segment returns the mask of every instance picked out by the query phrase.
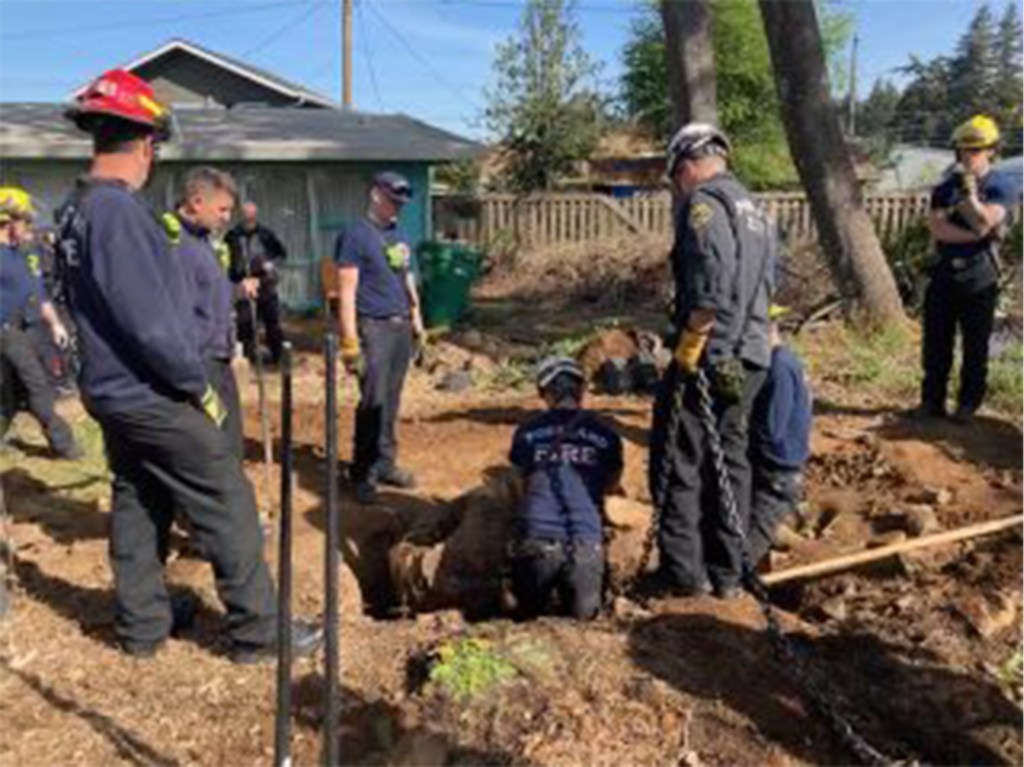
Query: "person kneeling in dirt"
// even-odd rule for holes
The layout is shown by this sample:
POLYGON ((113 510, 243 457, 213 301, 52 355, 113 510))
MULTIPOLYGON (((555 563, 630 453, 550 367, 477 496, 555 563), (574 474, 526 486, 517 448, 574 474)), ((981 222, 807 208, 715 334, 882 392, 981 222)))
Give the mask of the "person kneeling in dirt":
POLYGON ((752 488, 751 519, 747 537, 751 562, 756 564, 767 554, 779 525, 786 516, 794 512, 802 495, 803 469, 810 453, 809 442, 812 417, 812 399, 801 361, 794 352, 784 345, 777 320, 786 310, 782 307, 772 306, 768 314, 773 321, 770 330, 771 360, 766 380, 759 391, 753 404, 751 420, 750 459, 752 470, 752 488))
POLYGON ((558 590, 564 612, 584 621, 595 617, 600 608, 605 567, 603 545, 604 496, 618 484, 623 466, 622 441, 612 428, 581 406, 585 385, 583 373, 574 360, 554 357, 541 363, 536 376, 537 388, 550 409, 519 427, 514 436, 509 460, 522 471, 525 488, 509 553, 513 594, 516 600, 518 618, 531 620, 546 611, 553 591, 558 590))

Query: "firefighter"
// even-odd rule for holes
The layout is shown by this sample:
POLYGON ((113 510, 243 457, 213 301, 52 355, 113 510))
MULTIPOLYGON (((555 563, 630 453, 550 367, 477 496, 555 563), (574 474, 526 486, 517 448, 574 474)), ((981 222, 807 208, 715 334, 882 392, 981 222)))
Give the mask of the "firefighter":
POLYGON ((414 344, 424 336, 418 293, 411 265, 411 249, 396 223, 402 207, 411 200, 412 190, 407 180, 397 173, 382 172, 373 179, 367 213, 341 235, 336 243, 335 260, 339 267, 341 359, 347 370, 359 376, 361 396, 356 415, 353 462, 351 476, 356 486, 356 498, 361 503, 373 503, 379 483, 407 489, 415 487, 415 477, 411 472, 398 466, 396 425, 404 381, 414 350, 414 344))
POLYGON ((225 405, 226 415, 223 426, 232 449, 240 460, 244 454, 241 406, 237 385, 231 363, 235 343, 233 300, 235 291, 212 238, 229 222, 237 193, 235 182, 229 174, 211 167, 198 167, 189 172, 185 180, 182 201, 175 212, 163 214, 163 222, 169 238, 191 283, 195 298, 195 320, 198 344, 208 379, 225 405))
POLYGON ((254 293, 249 289, 244 290, 245 298, 237 304, 238 337, 250 361, 255 361, 255 354, 261 353, 258 341, 258 323, 263 323, 271 364, 279 363, 284 338, 280 322, 280 303, 277 289, 280 265, 287 257, 286 249, 273 231, 259 222, 256 203, 247 200, 241 207, 242 221, 228 232, 224 240, 231 253, 231 280, 241 286, 254 277, 258 282, 258 290, 254 293))
MULTIPOLYGON (((160 144, 170 136, 169 114, 146 82, 120 69, 104 74, 86 88, 68 112, 69 119, 93 137, 93 159, 89 174, 79 181, 59 213, 59 254, 84 357, 79 383, 84 405, 101 426, 113 477, 110 546, 116 597, 115 629, 122 651, 137 658, 153 657, 175 626, 164 578, 169 532, 176 510, 189 518, 199 549, 213 564, 218 593, 227 610, 228 656, 237 663, 272 661, 276 650, 276 598, 263 551, 253 491, 220 426, 225 407, 208 380, 196 338, 193 316, 195 303, 180 259, 174 257, 167 235, 140 193, 149 176, 160 144)), ((292 631, 295 654, 308 654, 319 645, 322 631, 298 622, 292 631)))
POLYGON ((770 359, 767 318, 772 270, 777 246, 774 230, 739 181, 728 171, 729 139, 713 126, 692 122, 679 130, 668 147, 668 174, 677 197, 675 242, 670 256, 675 282, 674 319, 674 358, 661 383, 653 414, 649 483, 661 515, 658 537, 661 585, 683 596, 713 593, 725 599, 739 594, 742 556, 742 534, 747 525, 750 505, 751 471, 748 456, 748 420, 751 404, 764 379, 770 359), (707 446, 698 374, 709 381, 713 396, 713 425, 720 437, 742 527, 739 531, 723 512, 717 473, 707 446))
POLYGON ((752 499, 748 539, 751 561, 755 565, 768 553, 779 527, 786 517, 796 512, 802 496, 804 467, 810 455, 810 436, 812 421, 812 398, 801 359, 784 343, 778 321, 788 310, 774 304, 769 311, 771 322, 770 334, 771 360, 766 379, 753 404, 751 415, 750 456, 752 471, 752 499))
POLYGON ((61 348, 68 345, 70 336, 52 304, 46 296, 40 276, 32 270, 26 258, 19 249, 24 240, 34 213, 30 196, 19 187, 0 187, 0 443, 2 443, 16 413, 25 408, 40 422, 51 450, 57 457, 74 460, 82 456, 69 426, 55 411, 56 392, 49 380, 29 331, 30 327, 39 322, 47 324, 54 344, 61 348))
POLYGON ((993 327, 999 283, 999 247, 1008 213, 1015 203, 1016 191, 1012 178, 992 168, 1000 137, 996 123, 986 116, 977 115, 957 127, 951 138, 958 164, 955 172, 933 190, 928 225, 936 245, 937 257, 931 269, 924 305, 924 336, 922 353, 924 372, 918 416, 941 417, 946 414, 948 380, 952 366, 956 333, 959 328, 962 340, 963 355, 954 421, 968 422, 982 404, 986 390, 989 341, 993 327))
POLYGON ((605 568, 603 541, 605 526, 604 502, 606 494, 619 484, 623 466, 622 440, 615 431, 592 412, 582 408, 585 386, 584 374, 574 359, 550 357, 539 364, 536 377, 537 391, 549 408, 516 429, 509 459, 521 472, 526 490, 516 517, 515 537, 509 548, 512 587, 519 619, 532 619, 547 611, 553 592, 559 592, 563 612, 583 621, 594 618, 600 609, 605 568))

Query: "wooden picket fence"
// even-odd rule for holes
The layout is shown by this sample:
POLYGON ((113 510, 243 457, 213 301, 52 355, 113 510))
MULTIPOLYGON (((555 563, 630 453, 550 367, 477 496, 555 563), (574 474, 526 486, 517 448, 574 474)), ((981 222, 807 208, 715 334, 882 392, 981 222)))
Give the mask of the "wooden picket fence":
MULTIPOLYGON (((536 248, 635 235, 670 236, 673 226, 670 194, 665 192, 623 199, 592 193, 551 193, 520 197, 503 194, 489 194, 471 200, 437 195, 433 201, 433 225, 436 236, 449 236, 483 247, 507 247, 536 248)), ((928 193, 867 194, 866 207, 884 241, 893 237, 926 215, 929 203, 928 193)), ((756 199, 775 220, 790 245, 806 244, 817 238, 810 206, 802 192, 774 192, 755 195, 756 199)))

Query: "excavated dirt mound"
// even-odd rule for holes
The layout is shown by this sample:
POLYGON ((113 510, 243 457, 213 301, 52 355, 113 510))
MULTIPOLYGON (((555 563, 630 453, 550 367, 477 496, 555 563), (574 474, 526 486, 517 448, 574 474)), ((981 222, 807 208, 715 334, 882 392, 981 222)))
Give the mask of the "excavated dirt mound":
MULTIPOLYGON (((342 484, 343 557, 353 577, 344 579, 342 752, 351 764, 811 764, 852 762, 772 656, 758 609, 752 601, 678 600, 639 605, 619 597, 611 615, 585 626, 555 618, 525 625, 497 619, 473 624, 455 610, 425 612, 403 620, 372 620, 360 612, 394 619, 403 600, 392 575, 393 551, 402 540, 438 553, 423 556, 424 571, 442 574, 460 555, 479 572, 497 549, 491 542, 504 523, 484 510, 509 507, 493 498, 471 516, 467 505, 502 486, 512 431, 540 406, 531 396, 472 392, 456 397, 435 392, 428 376, 412 377, 401 427, 401 462, 418 472, 417 492, 383 491, 375 507, 355 506, 347 482, 342 484), (487 642, 482 666, 441 673, 436 660, 468 638, 487 642), (466 684, 509 664, 514 670, 492 687, 463 700, 443 687, 444 678, 466 684)), ((110 497, 98 438, 74 407, 67 409, 90 455, 77 465, 47 461, 36 426, 18 420, 14 453, 1 458, 18 585, 12 612, 0 630, 0 764, 264 764, 272 755, 273 668, 234 668, 223 656, 220 639, 223 618, 208 564, 179 555, 167 567, 171 589, 200 599, 198 624, 146 664, 123 657, 113 645, 113 605, 105 537, 110 497)), ((881 565, 775 591, 785 620, 812 672, 824 681, 841 710, 887 754, 939 763, 1021 763, 1020 681, 1011 657, 1020 649, 1021 539, 1010 533, 885 562, 881 565)), ((881 537, 1021 513, 1021 434, 1017 426, 984 417, 968 428, 910 425, 889 414, 831 412, 818 416, 803 523, 794 522, 788 550, 774 554, 775 569, 861 549, 881 537)), ((324 532, 322 365, 303 355, 297 368, 295 427, 295 614, 315 616, 322 611, 324 532)), ((613 572, 631 572, 647 525, 645 456, 650 402, 636 397, 594 397, 590 403, 619 429, 625 441, 624 497, 610 503, 613 572)), ((295 666, 294 755, 298 764, 317 761, 323 704, 320 666, 308 660, 295 666)), ((250 477, 264 497, 254 387, 244 380, 250 477)), ((352 384, 342 383, 341 455, 350 455, 352 384)), ((273 507, 280 477, 274 468, 269 495, 273 507)), ((272 380, 268 395, 275 410, 279 391, 272 380)))

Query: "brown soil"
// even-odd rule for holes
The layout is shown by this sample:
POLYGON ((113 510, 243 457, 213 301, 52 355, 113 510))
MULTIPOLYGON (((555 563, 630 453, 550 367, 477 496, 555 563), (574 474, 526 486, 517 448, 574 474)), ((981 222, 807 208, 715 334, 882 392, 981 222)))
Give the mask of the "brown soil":
MULTIPOLYGON (((360 614, 358 601, 346 597, 342 626, 343 753, 348 764, 803 764, 852 762, 774 659, 754 601, 660 600, 642 607, 619 598, 612 614, 586 627, 554 618, 523 626, 495 616, 477 623, 450 609, 392 619, 402 596, 393 587, 389 556, 397 540, 428 533, 442 537, 457 527, 467 491, 490 492, 502 480, 511 431, 539 405, 528 393, 480 391, 448 395, 433 390, 434 378, 418 371, 410 382, 401 430, 402 460, 421 480, 416 492, 384 491, 377 507, 356 507, 345 484, 342 491, 343 555, 358 583, 359 597, 376 619, 360 614), (517 668, 513 680, 468 701, 453 699, 423 680, 423 663, 438 647, 466 636, 482 637, 517 668)), ((185 556, 174 557, 167 574, 173 589, 197 593, 203 605, 195 632, 170 642, 151 663, 128 660, 113 647, 111 579, 104 542, 109 502, 98 442, 90 444, 90 460, 80 467, 51 463, 42 454, 38 431, 22 419, 17 429, 27 443, 2 461, 18 583, 13 612, 0 628, 0 765, 249 764, 270 762, 273 736, 274 670, 231 666, 218 650, 220 612, 208 566, 185 556)), ((1021 539, 1010 533, 778 591, 784 621, 815 675, 826 681, 841 710, 889 755, 938 763, 1019 763, 1022 757, 1019 682, 1004 684, 999 670, 1020 644, 1021 539)), ((863 548, 872 538, 901 529, 907 504, 931 504, 941 527, 1021 513, 1021 432, 1006 421, 983 418, 969 428, 912 426, 888 412, 838 412, 818 416, 803 533, 789 551, 773 555, 776 568, 863 548)), ((322 612, 324 498, 322 362, 304 353, 296 373, 295 612, 312 615, 322 612)), ((590 403, 620 429, 626 444, 625 499, 619 511, 632 538, 614 555, 620 571, 633 568, 647 496, 645 461, 649 400, 595 396, 590 403)), ((303 764, 318 760, 322 704, 320 664, 306 661, 295 666, 295 758, 303 764)), ((258 417, 251 406, 246 426, 250 477, 262 495, 258 417)), ((348 456, 354 388, 342 383, 341 453, 348 456)), ((276 505, 278 474, 274 467, 269 505, 276 505)), ((244 386, 246 399, 253 406, 255 386, 244 386)), ((269 394, 275 410, 279 396, 276 381, 269 394)))

